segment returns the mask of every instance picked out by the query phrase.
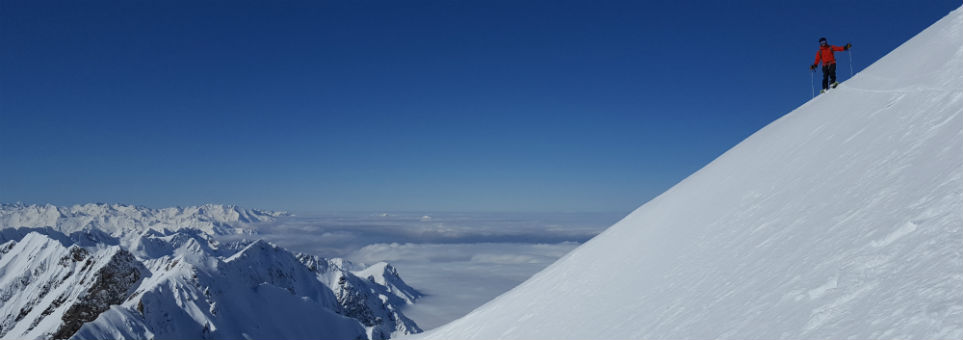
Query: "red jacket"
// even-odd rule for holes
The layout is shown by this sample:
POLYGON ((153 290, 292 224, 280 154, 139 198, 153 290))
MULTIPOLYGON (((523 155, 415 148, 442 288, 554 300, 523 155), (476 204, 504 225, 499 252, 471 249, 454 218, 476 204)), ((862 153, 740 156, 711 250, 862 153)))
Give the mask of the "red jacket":
POLYGON ((836 63, 834 56, 834 51, 843 51, 847 49, 841 46, 827 45, 825 46, 821 46, 815 57, 814 65, 819 64, 820 61, 822 61, 824 66, 836 63))

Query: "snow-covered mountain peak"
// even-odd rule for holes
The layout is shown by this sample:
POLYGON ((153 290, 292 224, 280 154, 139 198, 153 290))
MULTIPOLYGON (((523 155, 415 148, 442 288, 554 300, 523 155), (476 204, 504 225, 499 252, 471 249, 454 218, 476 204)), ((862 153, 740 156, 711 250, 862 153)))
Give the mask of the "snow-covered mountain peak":
POLYGON ((698 171, 515 288, 456 321, 428 332, 424 338, 437 339, 578 338, 685 339, 874 338, 963 339, 963 62, 963 9, 956 10, 855 76, 762 129, 698 171))
MULTIPOLYGON (((403 300, 391 293, 395 289, 354 275, 350 270, 362 269, 347 261, 300 254, 295 255, 278 246, 256 238, 220 243, 217 236, 270 221, 280 214, 215 205, 184 208, 152 209, 123 205, 92 204, 64 207, 13 204, 0 207, 0 338, 131 338, 135 339, 170 338, 327 338, 380 339, 422 331, 401 313, 402 306, 415 300, 403 300)), ((390 282, 398 286, 407 286, 392 268, 390 282)), ((384 264, 377 271, 384 272, 384 264)))
POLYGON ((121 303, 131 290, 144 277, 149 276, 149 272, 128 252, 117 246, 112 246, 91 250, 75 245, 67 246, 38 232, 30 232, 21 239, 8 241, 7 246, 13 246, 0 257, 0 302, 0 338, 67 338, 86 322, 91 321, 112 305, 121 303))
POLYGON ((401 278, 395 268, 386 262, 379 262, 369 266, 365 269, 352 272, 358 276, 364 278, 386 288, 388 293, 402 299, 408 303, 413 303, 419 298, 424 295, 406 284, 401 278))
POLYGON ((238 252, 227 259, 228 262, 232 261, 238 258, 271 258, 272 255, 280 252, 279 248, 275 245, 269 242, 259 239, 258 239, 251 242, 238 252))
POLYGON ((217 235, 243 233, 258 223, 269 222, 287 213, 265 211, 254 209, 246 209, 231 205, 208 204, 197 206, 156 209, 130 205, 95 203, 60 207, 48 204, 39 205, 0 204, 0 227, 6 228, 17 227, 39 228, 50 227, 65 233, 69 233, 90 228, 96 228, 109 234, 115 236, 151 229, 157 230, 191 228, 217 235))

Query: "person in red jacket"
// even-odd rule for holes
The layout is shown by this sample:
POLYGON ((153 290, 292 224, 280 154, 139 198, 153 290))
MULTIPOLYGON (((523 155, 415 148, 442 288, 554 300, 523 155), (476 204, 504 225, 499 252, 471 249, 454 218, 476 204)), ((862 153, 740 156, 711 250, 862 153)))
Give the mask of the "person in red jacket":
POLYGON ((828 44, 826 37, 819 38, 820 48, 816 55, 814 62, 809 69, 814 70, 822 61, 822 68, 823 76, 821 93, 826 92, 829 88, 830 84, 834 89, 838 84, 836 77, 836 63, 834 55, 834 51, 846 51, 853 46, 849 42, 844 46, 833 46, 828 44))

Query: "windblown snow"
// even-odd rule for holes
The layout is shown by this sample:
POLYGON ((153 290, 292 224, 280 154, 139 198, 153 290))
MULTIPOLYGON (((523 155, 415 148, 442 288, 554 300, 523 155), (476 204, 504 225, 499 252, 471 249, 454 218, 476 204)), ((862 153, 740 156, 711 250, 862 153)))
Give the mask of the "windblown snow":
POLYGON ((837 88, 805 104, 752 135, 714 161, 519 286, 460 319, 424 334, 428 339, 591 339, 700 339, 723 338, 760 339, 790 338, 933 339, 963 339, 963 64, 963 11, 959 8, 837 88))
POLYGON ((153 209, 124 205, 90 204, 70 207, 0 204, 0 339, 110 339, 293 338, 382 339, 422 331, 400 311, 422 295, 406 284, 392 266, 384 262, 365 267, 338 258, 328 259, 305 254, 294 254, 264 241, 217 242, 217 235, 244 233, 253 237, 257 223, 269 222, 283 214, 218 205, 181 208, 153 209))

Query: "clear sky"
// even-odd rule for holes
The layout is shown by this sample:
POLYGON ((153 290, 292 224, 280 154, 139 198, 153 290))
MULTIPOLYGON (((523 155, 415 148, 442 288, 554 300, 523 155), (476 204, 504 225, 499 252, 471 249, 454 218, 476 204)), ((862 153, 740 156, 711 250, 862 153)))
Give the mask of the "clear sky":
MULTIPOLYGON (((820 35, 834 44, 854 43, 853 64, 858 71, 959 6, 961 1, 529 1, 80 1, 0 0, 0 202, 69 204, 91 202, 129 203, 157 207, 211 202, 300 211, 379 210, 476 211, 629 211, 662 192, 757 130, 811 98, 810 70, 820 35)), ((849 56, 839 53, 839 78, 849 78, 849 56)))

